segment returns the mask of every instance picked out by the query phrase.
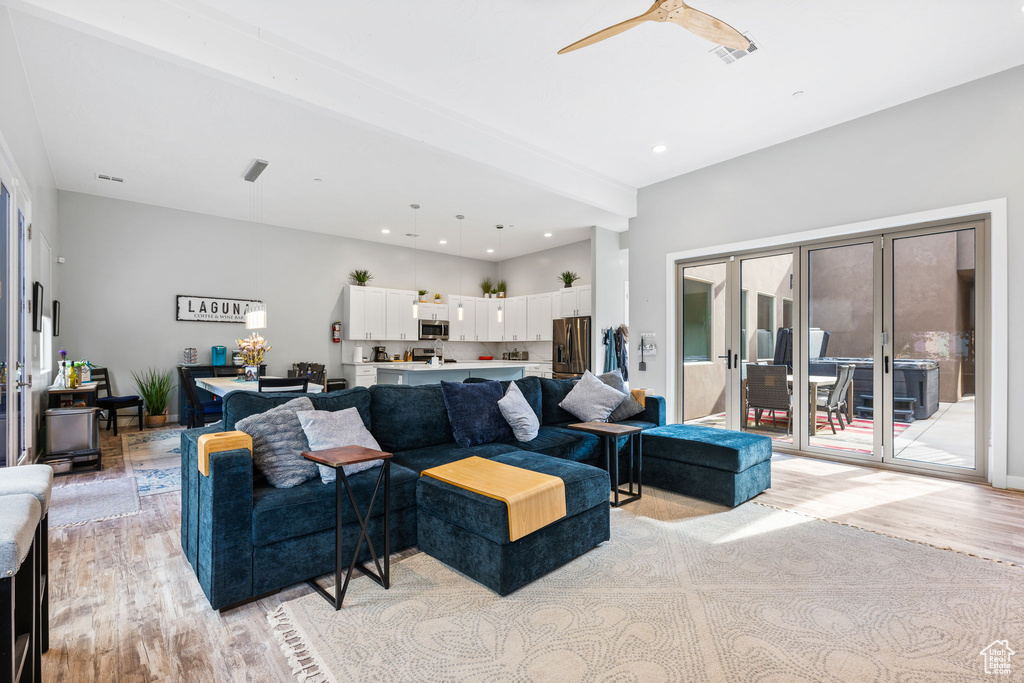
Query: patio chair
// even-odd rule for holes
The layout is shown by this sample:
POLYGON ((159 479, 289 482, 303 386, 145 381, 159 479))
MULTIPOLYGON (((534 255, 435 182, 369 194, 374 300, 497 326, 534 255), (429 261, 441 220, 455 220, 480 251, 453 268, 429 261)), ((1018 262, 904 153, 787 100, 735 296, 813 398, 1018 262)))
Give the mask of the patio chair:
POLYGON ((785 411, 787 420, 787 435, 792 430, 792 398, 787 377, 789 369, 784 365, 759 365, 747 364, 746 369, 747 376, 746 385, 746 404, 748 409, 755 408, 755 427, 759 426, 760 420, 764 411, 771 411, 773 424, 777 424, 776 419, 776 411, 785 411))
POLYGON ((833 434, 837 434, 833 417, 837 417, 841 429, 846 430, 842 415, 846 408, 846 399, 847 389, 851 380, 854 366, 850 365, 840 365, 838 370, 836 382, 830 387, 826 395, 816 397, 818 410, 825 410, 833 434))

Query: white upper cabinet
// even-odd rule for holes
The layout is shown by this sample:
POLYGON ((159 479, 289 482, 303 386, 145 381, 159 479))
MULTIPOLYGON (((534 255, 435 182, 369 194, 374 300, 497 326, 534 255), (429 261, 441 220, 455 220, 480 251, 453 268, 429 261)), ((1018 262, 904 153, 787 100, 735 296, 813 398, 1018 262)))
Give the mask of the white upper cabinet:
POLYGON ((418 320, 412 316, 412 306, 416 301, 417 295, 415 291, 397 290, 386 290, 386 323, 384 340, 418 340, 418 320))
POLYGON ((566 317, 587 316, 591 315, 591 285, 584 285, 584 286, 564 288, 559 293, 560 300, 559 311, 559 317, 565 318, 566 317))
POLYGON ((552 305, 553 293, 527 296, 527 329, 526 336, 528 341, 550 341, 552 337, 552 305))
POLYGON ((381 340, 386 338, 386 290, 382 288, 351 286, 346 286, 343 296, 343 327, 346 339, 381 340))
POLYGON ((504 317, 500 323, 498 320, 498 310, 503 307, 504 299, 491 298, 486 300, 487 310, 487 336, 485 340, 495 342, 504 341, 505 326, 504 317))
POLYGON ((448 304, 434 303, 421 303, 419 306, 419 320, 449 320, 449 308, 448 304))
POLYGON ((475 341, 477 333, 476 326, 476 299, 472 297, 459 297, 451 296, 449 300, 449 312, 450 318, 449 341, 475 341), (461 321, 457 318, 460 304, 462 305, 463 316, 461 321))
POLYGON ((504 342, 523 342, 528 341, 528 326, 527 297, 513 297, 498 301, 504 301, 504 342))
POLYGON ((590 316, 592 313, 592 285, 585 285, 577 288, 578 292, 577 316, 590 316))
POLYGON ((489 307, 488 302, 492 300, 480 298, 474 298, 475 312, 475 341, 489 341, 489 330, 488 317, 489 307))

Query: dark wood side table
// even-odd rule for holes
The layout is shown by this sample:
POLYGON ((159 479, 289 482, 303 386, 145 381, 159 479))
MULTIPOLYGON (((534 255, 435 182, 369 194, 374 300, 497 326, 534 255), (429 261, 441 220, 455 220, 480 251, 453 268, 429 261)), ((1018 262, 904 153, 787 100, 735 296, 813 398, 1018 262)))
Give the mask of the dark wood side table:
POLYGON ((569 424, 568 428, 598 436, 601 440, 604 453, 605 467, 611 478, 612 506, 616 508, 642 498, 642 443, 639 437, 642 429, 636 426, 613 423, 593 422, 569 424), (626 435, 629 439, 629 450, 630 460, 628 490, 620 490, 619 485, 619 464, 617 438, 626 435), (620 495, 627 496, 620 501, 620 495))
POLYGON ((387 590, 390 585, 390 462, 393 454, 358 446, 344 447, 311 452, 303 452, 302 456, 316 463, 335 469, 337 475, 336 490, 336 527, 335 536, 336 550, 335 587, 333 596, 312 578, 306 582, 339 611, 341 607, 353 572, 357 566, 368 576, 387 590), (365 515, 360 512, 359 506, 342 467, 375 460, 384 460, 365 515), (343 487, 346 493, 360 528, 360 534, 343 582, 341 576, 343 567, 342 548, 342 529, 343 487), (382 483, 384 490, 384 532, 383 567, 369 534, 367 526, 382 483), (368 547, 377 572, 370 571, 358 558, 364 539, 368 547))

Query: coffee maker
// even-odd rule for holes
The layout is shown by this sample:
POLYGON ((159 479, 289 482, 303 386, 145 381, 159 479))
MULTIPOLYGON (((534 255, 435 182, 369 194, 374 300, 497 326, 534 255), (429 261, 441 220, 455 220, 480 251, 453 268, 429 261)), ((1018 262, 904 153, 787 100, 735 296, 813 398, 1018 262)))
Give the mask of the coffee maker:
POLYGON ((390 360, 385 346, 372 346, 372 357, 371 362, 387 362, 390 360))

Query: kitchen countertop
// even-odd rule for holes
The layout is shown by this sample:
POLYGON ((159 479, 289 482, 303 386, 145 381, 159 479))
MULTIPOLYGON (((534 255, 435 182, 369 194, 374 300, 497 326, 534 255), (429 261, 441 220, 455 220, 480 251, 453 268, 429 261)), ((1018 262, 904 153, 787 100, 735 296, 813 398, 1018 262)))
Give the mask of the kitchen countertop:
POLYGON ((403 371, 441 371, 448 370, 452 371, 510 367, 525 367, 543 363, 534 361, 494 361, 461 361, 453 363, 442 363, 436 367, 424 362, 412 362, 368 363, 364 365, 372 365, 380 370, 390 368, 403 371))

